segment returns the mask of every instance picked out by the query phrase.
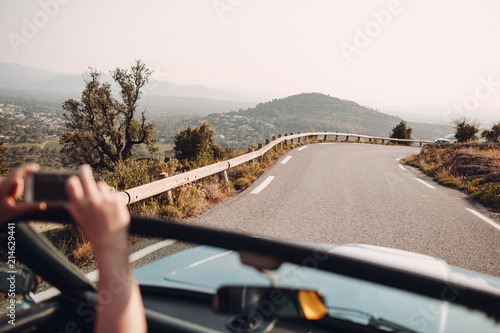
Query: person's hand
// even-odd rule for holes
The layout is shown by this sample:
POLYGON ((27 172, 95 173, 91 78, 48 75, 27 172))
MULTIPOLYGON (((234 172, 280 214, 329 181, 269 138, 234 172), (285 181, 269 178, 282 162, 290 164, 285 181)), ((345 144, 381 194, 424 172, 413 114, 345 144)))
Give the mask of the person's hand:
POLYGON ((74 219, 81 228, 84 233, 95 246, 96 251, 103 247, 122 242, 127 237, 130 220, 130 215, 127 207, 122 205, 115 194, 105 182, 100 181, 96 183, 93 177, 91 169, 89 165, 83 165, 80 169, 80 173, 79 177, 75 176, 69 178, 66 185, 67 192, 69 199, 69 203, 66 207, 74 219))
POLYGON ((90 166, 82 165, 79 177, 73 176, 68 179, 66 186, 69 202, 66 207, 83 232, 94 245, 99 273, 98 291, 94 332, 147 332, 147 326, 145 313, 139 286, 135 280, 129 260, 128 231, 128 226, 130 222, 130 215, 127 207, 121 204, 118 196, 103 182, 95 182, 90 166), (117 271, 120 275, 120 279, 117 279, 117 271))
POLYGON ((37 203, 29 203, 16 201, 23 196, 24 188, 24 179, 31 173, 39 172, 39 165, 30 163, 23 166, 14 171, 13 173, 4 178, 0 178, 0 224, 7 222, 16 216, 38 210, 45 210, 47 206, 45 202, 37 203))

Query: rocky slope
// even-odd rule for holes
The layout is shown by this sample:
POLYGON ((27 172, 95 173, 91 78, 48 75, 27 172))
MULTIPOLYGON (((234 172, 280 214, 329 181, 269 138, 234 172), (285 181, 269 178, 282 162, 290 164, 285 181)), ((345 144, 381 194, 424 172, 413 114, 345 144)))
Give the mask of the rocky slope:
POLYGON ((417 167, 427 174, 433 176, 439 183, 456 187, 469 193, 471 197, 478 200, 489 207, 500 208, 500 143, 465 143, 463 144, 430 144, 423 147, 418 155, 413 155, 406 159, 406 163, 417 167))

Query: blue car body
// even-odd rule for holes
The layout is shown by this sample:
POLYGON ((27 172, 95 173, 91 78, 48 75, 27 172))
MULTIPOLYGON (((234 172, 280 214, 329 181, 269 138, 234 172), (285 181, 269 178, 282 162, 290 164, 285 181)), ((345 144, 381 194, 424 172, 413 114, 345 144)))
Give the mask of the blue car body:
MULTIPOLYGON (((314 269, 314 263, 322 258, 313 258, 303 266, 285 263, 274 273, 279 287, 310 289, 320 291, 324 297, 331 316, 361 323, 367 322, 370 315, 386 319, 418 332, 441 333, 450 332, 500 332, 500 326, 492 319, 483 314, 454 304, 453 300, 461 295, 459 290, 443 290, 442 301, 434 300, 420 295, 391 288, 365 281, 314 269)), ((270 286, 270 279, 254 268, 241 263, 238 252, 225 250, 207 246, 198 246, 172 255, 134 270, 140 285, 185 289, 204 293, 215 294, 218 288, 225 286, 270 286)), ((500 294, 500 279, 487 275, 451 266, 440 259, 404 251, 380 247, 354 244, 340 246, 316 245, 329 252, 356 259, 363 260, 446 281, 457 282, 482 290, 486 290, 500 294)))

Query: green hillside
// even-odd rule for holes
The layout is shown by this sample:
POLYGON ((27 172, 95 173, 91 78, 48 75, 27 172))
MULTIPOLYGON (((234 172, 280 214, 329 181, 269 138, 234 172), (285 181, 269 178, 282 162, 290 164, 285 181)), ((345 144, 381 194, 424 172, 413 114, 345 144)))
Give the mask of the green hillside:
MULTIPOLYGON (((344 100, 318 93, 304 93, 259 104, 254 108, 226 113, 209 115, 206 120, 216 129, 216 133, 225 137, 218 140, 228 145, 254 144, 263 141, 266 137, 278 134, 304 132, 309 130, 324 131, 336 131, 387 137, 395 125, 399 123, 402 119, 398 117, 388 115, 348 100, 344 100)), ((438 137, 450 133, 451 129, 447 126, 417 123, 408 123, 413 129, 413 139, 420 139, 433 140, 438 137)))

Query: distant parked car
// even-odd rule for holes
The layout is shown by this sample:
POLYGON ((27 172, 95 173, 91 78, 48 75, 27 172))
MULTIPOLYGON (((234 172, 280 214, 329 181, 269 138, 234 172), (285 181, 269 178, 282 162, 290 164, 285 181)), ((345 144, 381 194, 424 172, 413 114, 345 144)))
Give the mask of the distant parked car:
POLYGON ((456 136, 455 138, 454 134, 449 134, 444 137, 436 139, 435 142, 436 143, 456 143, 457 141, 456 136))

